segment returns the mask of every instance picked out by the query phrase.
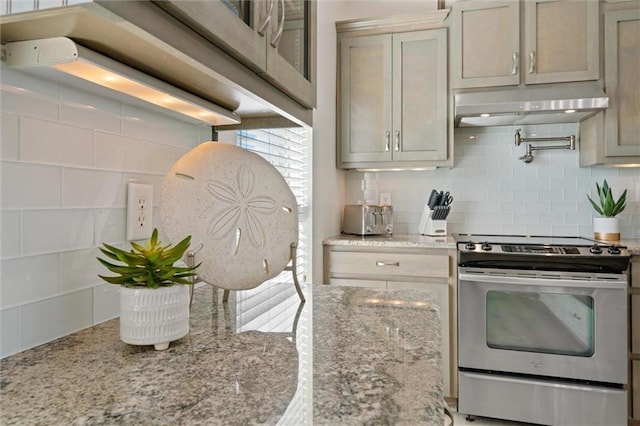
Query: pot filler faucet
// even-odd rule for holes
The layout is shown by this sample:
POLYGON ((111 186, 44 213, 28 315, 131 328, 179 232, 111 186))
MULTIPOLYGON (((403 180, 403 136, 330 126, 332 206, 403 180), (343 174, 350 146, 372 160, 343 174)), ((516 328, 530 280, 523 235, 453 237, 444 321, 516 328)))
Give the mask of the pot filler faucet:
POLYGON ((515 133, 515 145, 519 147, 522 142, 531 142, 527 143, 525 155, 519 158, 527 164, 533 162, 533 151, 542 150, 551 150, 562 149, 575 150, 575 135, 572 135, 564 137, 539 137, 535 138, 531 137, 527 138, 522 137, 520 133, 521 129, 517 129, 515 133), (534 142, 550 142, 553 141, 567 141, 569 144, 563 145, 540 146, 534 147, 531 143, 534 142))

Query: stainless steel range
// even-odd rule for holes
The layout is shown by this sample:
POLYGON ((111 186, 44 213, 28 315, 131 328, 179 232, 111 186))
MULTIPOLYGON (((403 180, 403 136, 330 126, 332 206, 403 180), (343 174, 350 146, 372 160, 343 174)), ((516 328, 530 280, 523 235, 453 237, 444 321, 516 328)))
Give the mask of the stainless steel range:
POLYGON ((627 423, 627 398, 624 386, 627 382, 627 295, 629 254, 626 248, 577 237, 537 237, 458 234, 456 238, 458 251, 458 288, 459 392, 458 409, 459 413, 550 425, 622 425, 627 423))

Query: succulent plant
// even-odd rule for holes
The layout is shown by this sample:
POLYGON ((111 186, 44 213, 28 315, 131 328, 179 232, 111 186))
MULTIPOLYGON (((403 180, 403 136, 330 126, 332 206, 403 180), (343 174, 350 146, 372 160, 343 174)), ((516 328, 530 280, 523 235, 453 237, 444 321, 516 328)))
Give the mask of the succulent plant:
POLYGON ((121 262, 119 264, 99 258, 98 261, 117 276, 98 276, 107 282, 128 287, 138 287, 157 288, 171 286, 175 284, 194 284, 189 278, 195 275, 194 270, 201 264, 191 267, 174 266, 176 262, 180 260, 190 245, 191 236, 188 236, 172 247, 170 245, 162 246, 158 239, 158 231, 154 228, 151 238, 144 246, 131 241, 132 250, 129 252, 105 243, 99 250, 112 261, 121 262))
POLYGON ((626 188, 617 201, 614 201, 611 189, 605 179, 601 188, 596 182, 596 187, 599 198, 599 204, 597 203, 587 194, 588 199, 598 214, 604 217, 614 217, 623 211, 626 206, 626 196, 627 192, 626 188))

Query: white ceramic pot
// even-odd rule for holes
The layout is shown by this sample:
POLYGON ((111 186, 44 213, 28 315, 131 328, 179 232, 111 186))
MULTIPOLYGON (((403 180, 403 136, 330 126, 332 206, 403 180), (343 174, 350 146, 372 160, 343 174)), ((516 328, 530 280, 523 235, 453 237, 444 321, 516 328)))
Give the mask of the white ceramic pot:
POLYGON ((134 345, 154 345, 156 350, 162 350, 167 349, 170 343, 183 337, 189 332, 189 285, 176 285, 157 289, 143 288, 134 288, 120 287, 120 337, 123 342, 134 345))
POLYGON ((615 217, 594 217, 593 221, 594 233, 594 239, 598 240, 607 241, 620 241, 620 223, 619 218, 615 217))

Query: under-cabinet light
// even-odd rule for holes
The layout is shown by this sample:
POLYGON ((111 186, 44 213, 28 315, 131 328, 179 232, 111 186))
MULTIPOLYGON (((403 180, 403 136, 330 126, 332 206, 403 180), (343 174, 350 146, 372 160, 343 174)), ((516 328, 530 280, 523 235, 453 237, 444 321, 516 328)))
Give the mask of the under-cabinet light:
POLYGON ((214 126, 240 123, 240 117, 232 111, 193 95, 130 67, 78 45, 66 36, 53 38, 5 43, 2 47, 2 58, 9 66, 22 68, 40 66, 49 66, 55 69, 127 95, 140 99, 155 105, 187 116, 214 126))
POLYGON ((568 109, 564 111, 564 112, 568 114, 573 113, 577 112, 576 111, 575 109, 568 109))

